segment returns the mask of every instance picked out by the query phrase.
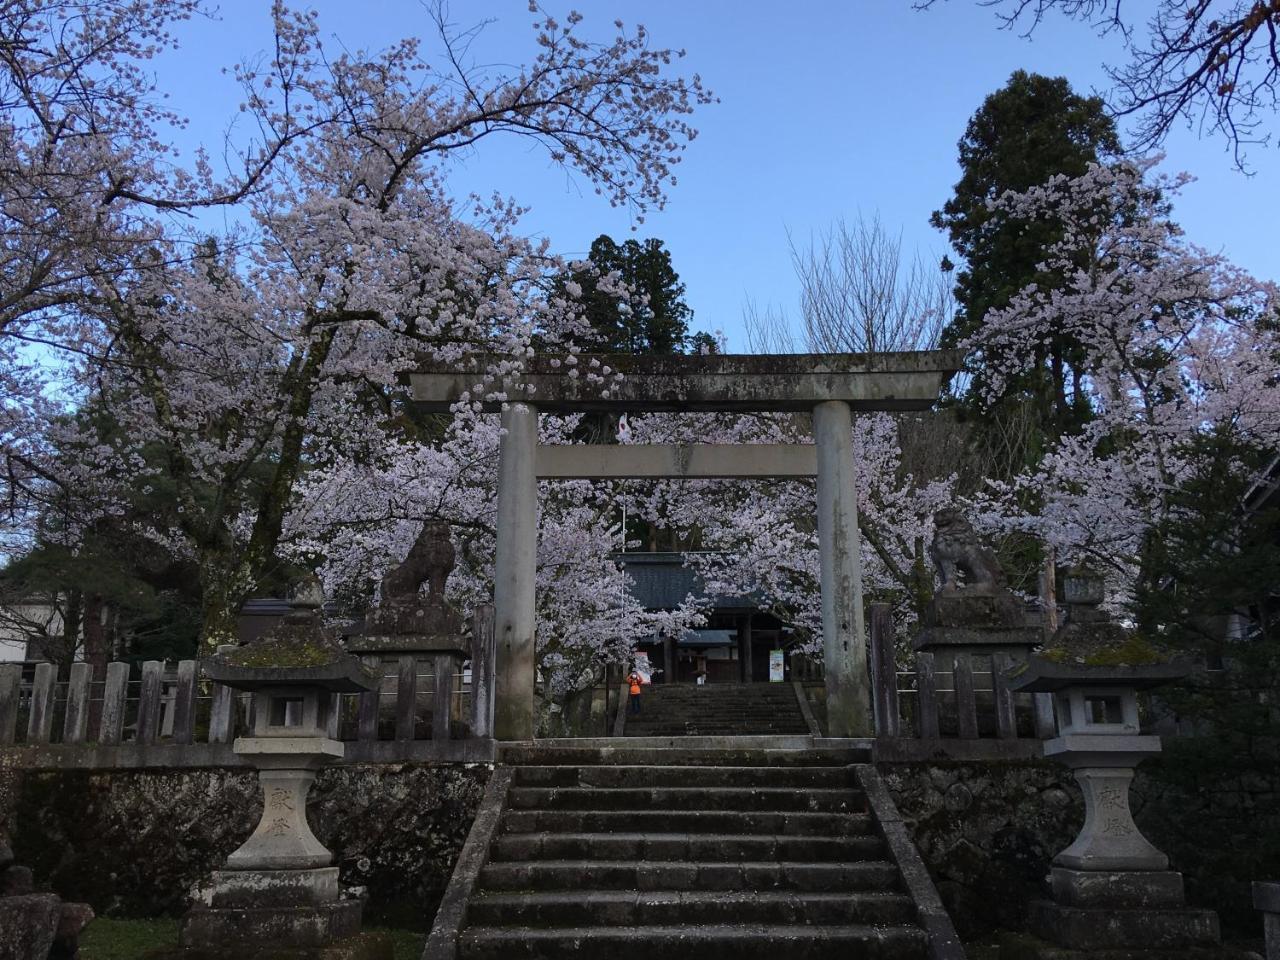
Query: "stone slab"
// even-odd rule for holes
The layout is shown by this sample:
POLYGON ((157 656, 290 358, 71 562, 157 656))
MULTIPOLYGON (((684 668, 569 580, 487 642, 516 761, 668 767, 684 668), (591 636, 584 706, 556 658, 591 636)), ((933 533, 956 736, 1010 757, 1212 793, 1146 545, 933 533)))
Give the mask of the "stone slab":
POLYGON ((1060 760, 1073 769, 1088 767, 1110 767, 1133 768, 1144 759, 1161 752, 1161 740, 1159 736, 1134 734, 1088 734, 1070 733, 1044 741, 1044 757, 1060 760))
POLYGON ((376 688, 377 678, 370 675, 356 658, 347 655, 337 647, 338 656, 333 662, 314 666, 247 666, 231 662, 221 655, 203 660, 202 670, 205 676, 235 689, 253 692, 267 686, 292 688, 317 687, 332 692, 358 693, 376 688))
POLYGON ((206 907, 234 908, 317 906, 338 901, 340 896, 339 871, 337 866, 298 870, 220 870, 213 873, 209 882, 199 887, 195 893, 196 902, 206 907))
POLYGON ((30 894, 0 898, 0 956, 0 960, 28 960, 47 957, 58 930, 62 906, 60 898, 54 894, 30 894))
POLYGON ((1122 665, 1094 666, 1070 663, 1060 663, 1035 656, 1010 682, 1011 689, 1023 692, 1053 692, 1073 686, 1104 687, 1108 686, 1143 690, 1169 683, 1186 676, 1189 670, 1185 664, 1170 663, 1129 666, 1122 665))
MULTIPOLYGON (((348 641, 347 648, 356 654, 452 654, 461 660, 470 656, 469 642, 465 637, 452 633, 420 633, 407 629, 399 632, 372 632, 354 635, 348 641)), ((412 627, 413 623, 407 618, 394 625, 412 627)), ((386 627, 386 623, 377 623, 376 627, 386 627)))
POLYGON ((344 743, 325 737, 291 736, 250 736, 236 738, 233 745, 234 753, 254 758, 255 765, 262 766, 273 757, 282 757, 292 766, 302 770, 306 761, 310 761, 313 766, 326 764, 334 760, 344 758, 344 743))
POLYGON ((1095 950, 1077 950, 1058 946, 1026 934, 1002 933, 999 939, 999 960, 1257 960, 1256 954, 1222 946, 1202 947, 1181 947, 1166 949, 1157 949, 1138 947, 1095 950))
POLYGON ((926 628, 963 628, 1009 630, 1027 630, 1038 637, 1033 643, 1039 643, 1040 630, 1028 627, 1026 609, 1022 600, 1007 590, 986 591, 972 588, 959 590, 953 593, 940 593, 923 609, 922 626, 926 628))
POLYGON ((1252 886, 1252 895, 1254 908, 1265 913, 1280 914, 1280 882, 1253 881, 1252 886))
POLYGON ((360 933, 362 906, 361 900, 352 899, 318 906, 239 908, 193 907, 183 919, 180 931, 180 944, 184 947, 227 950, 244 946, 255 948, 263 944, 292 947, 323 947, 360 933))
POLYGON ((1051 871, 1051 884, 1055 901, 1061 904, 1073 906, 1125 907, 1132 908, 1179 906, 1185 902, 1183 878, 1179 872, 1167 870, 1125 871, 1092 871, 1053 867, 1051 871))
POLYGON ((1220 940, 1217 914, 1210 910, 1182 908, 1110 909, 1074 907, 1041 900, 1029 904, 1028 927, 1033 934, 1052 943, 1078 950, 1095 950, 1125 948, 1169 949, 1197 946, 1216 946, 1220 940))
MULTIPOLYGON (((502 390, 505 401, 533 403, 547 413, 592 410, 637 413, 659 411, 810 411, 818 402, 845 401, 856 410, 925 410, 934 403, 945 380, 960 366, 964 354, 956 349, 889 353, 754 355, 579 355, 571 365, 567 358, 542 355, 530 359, 521 381, 487 385, 492 390, 502 390), (600 378, 566 375, 571 366, 585 372, 610 370, 600 378)), ((415 404, 428 411, 445 413, 464 392, 473 393, 482 376, 439 366, 425 368, 408 376, 415 404)), ((485 410, 499 410, 501 401, 485 399, 485 410)))

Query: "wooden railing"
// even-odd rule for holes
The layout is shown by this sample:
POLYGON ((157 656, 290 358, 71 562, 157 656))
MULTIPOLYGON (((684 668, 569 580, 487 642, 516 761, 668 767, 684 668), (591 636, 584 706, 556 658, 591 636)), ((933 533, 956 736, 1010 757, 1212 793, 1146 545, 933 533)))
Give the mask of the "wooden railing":
MULTIPOLYGON (((203 677, 198 660, 181 660, 174 665, 154 660, 142 662, 136 676, 129 663, 109 662, 102 677, 92 677, 89 663, 73 663, 65 680, 60 680, 54 663, 37 663, 28 681, 22 664, 0 664, 0 747, 27 746, 154 748, 228 745, 252 728, 254 697, 203 677)), ((470 753, 445 747, 463 740, 491 741, 494 697, 493 621, 491 608, 482 608, 473 619, 473 654, 469 670, 436 669, 453 661, 442 655, 403 656, 386 668, 379 690, 357 694, 335 694, 327 732, 330 737, 364 747, 353 752, 355 758, 406 759, 431 752, 401 747, 423 741, 437 745, 440 756, 470 753)), ((179 753, 149 752, 160 761, 187 762, 179 753)), ((191 752, 193 758, 223 757, 227 750, 191 752)), ((375 668, 383 663, 375 656, 364 661, 375 668)))
POLYGON ((952 670, 936 670, 934 653, 918 652, 914 655, 914 670, 899 670, 895 650, 891 608, 886 604, 872 604, 869 630, 874 728, 877 737, 931 740, 950 738, 969 740, 988 738, 1011 740, 1022 738, 1037 740, 1052 737, 1056 731, 1051 694, 1015 695, 1009 689, 1004 672, 1014 663, 1007 653, 981 656, 965 652, 956 652, 952 670), (987 678, 979 690, 978 678, 987 678))

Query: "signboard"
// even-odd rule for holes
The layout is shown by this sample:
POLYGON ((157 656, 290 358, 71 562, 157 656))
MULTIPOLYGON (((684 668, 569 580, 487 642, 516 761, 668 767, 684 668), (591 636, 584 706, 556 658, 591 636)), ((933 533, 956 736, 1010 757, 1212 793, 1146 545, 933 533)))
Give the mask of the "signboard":
POLYGON ((785 678, 784 653, 783 649, 775 649, 770 651, 769 660, 769 678, 770 682, 783 682, 785 678))

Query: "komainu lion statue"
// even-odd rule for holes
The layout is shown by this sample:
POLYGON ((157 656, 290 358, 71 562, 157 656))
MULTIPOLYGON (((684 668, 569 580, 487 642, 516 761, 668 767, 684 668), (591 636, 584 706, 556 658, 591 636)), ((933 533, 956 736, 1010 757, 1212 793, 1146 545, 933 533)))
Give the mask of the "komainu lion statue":
POLYGON ((980 542, 971 524, 957 508, 949 507, 937 511, 934 517, 935 533, 928 552, 942 581, 941 593, 956 593, 960 588, 959 578, 963 577, 964 589, 985 592, 1005 589, 1006 583, 1005 575, 992 551, 980 542))
POLYGON ((395 600, 416 600, 423 583, 428 584, 428 602, 434 604, 442 603, 445 595, 445 584, 455 562, 455 553, 450 537, 448 524, 441 521, 427 521, 404 561, 386 574, 382 580, 380 591, 383 602, 395 600))

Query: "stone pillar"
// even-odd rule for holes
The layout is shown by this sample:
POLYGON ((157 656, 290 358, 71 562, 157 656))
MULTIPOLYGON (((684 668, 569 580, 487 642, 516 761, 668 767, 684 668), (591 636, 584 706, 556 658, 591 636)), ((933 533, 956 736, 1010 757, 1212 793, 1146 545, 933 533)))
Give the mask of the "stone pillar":
MULTIPOLYGON (((331 867, 332 855, 311 832, 306 813, 308 796, 319 769, 345 753, 342 744, 325 738, 301 738, 281 744, 279 753, 264 752, 277 745, 272 740, 240 738, 236 744, 236 753, 251 756, 258 769, 263 796, 263 812, 254 833, 236 850, 227 857, 225 871, 292 870, 312 874, 321 868, 329 868, 313 876, 299 875, 298 884, 317 882, 333 889, 333 899, 337 898, 337 867, 331 867)), ((222 873, 214 873, 215 878, 222 879, 222 873)))
POLYGON ((1264 882, 1254 881, 1252 885, 1254 907, 1264 914, 1264 927, 1266 960, 1280 960, 1280 882, 1264 882))
POLYGON ((1073 767, 1073 772, 1082 790, 1086 811, 1085 823, 1074 842, 1054 858, 1054 865, 1076 870, 1099 871, 1164 871, 1168 866, 1168 858, 1143 836, 1133 820, 1129 804, 1129 788, 1134 776, 1134 768, 1126 766, 1104 766, 1092 764, 1073 767))
POLYGON ((534 737, 535 638, 535 591, 537 527, 537 485, 535 459, 538 434, 538 414, 536 408, 524 403, 511 403, 501 412, 503 435, 500 441, 495 572, 495 619, 497 658, 494 734, 498 740, 526 740, 534 737))
POLYGON ((813 414, 813 429, 817 451, 817 487, 825 677, 829 736, 836 737, 870 737, 870 707, 863 609, 861 563, 855 487, 856 474, 852 449, 852 414, 847 402, 829 401, 816 405, 813 414))

